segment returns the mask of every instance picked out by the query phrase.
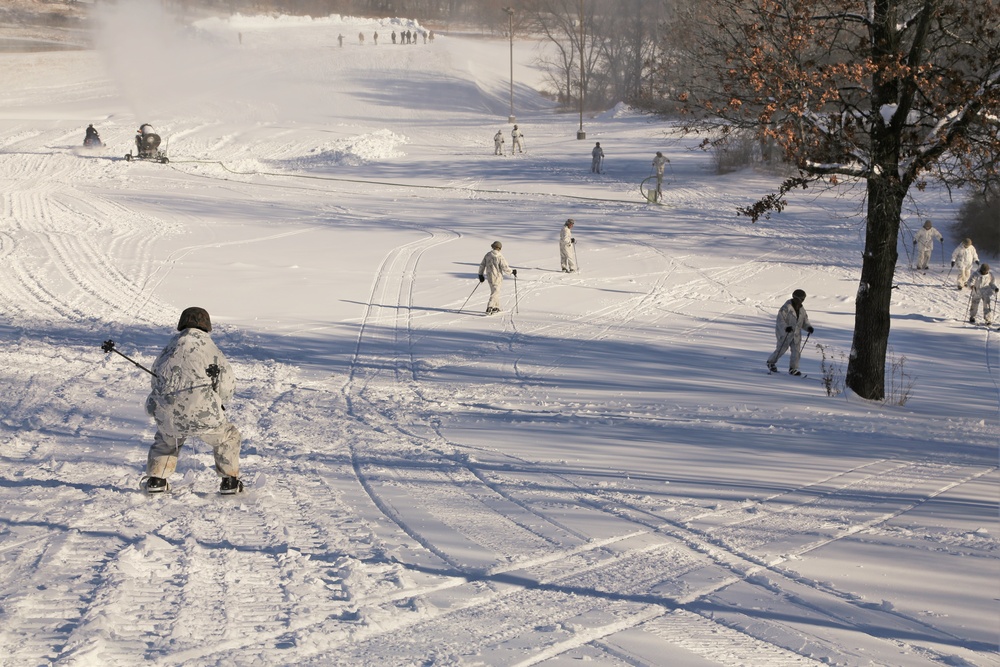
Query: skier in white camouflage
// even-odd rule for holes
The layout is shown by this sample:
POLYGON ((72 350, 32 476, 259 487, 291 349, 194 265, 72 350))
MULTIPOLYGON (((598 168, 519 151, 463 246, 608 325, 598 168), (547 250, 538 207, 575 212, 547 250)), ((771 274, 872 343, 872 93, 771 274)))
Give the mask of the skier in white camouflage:
POLYGON ((515 151, 519 152, 523 152, 523 132, 519 130, 518 126, 514 125, 511 135, 512 135, 512 143, 511 152, 512 156, 515 151))
POLYGON ((951 259, 951 268, 958 268, 957 287, 961 291, 969 279, 973 264, 980 265, 978 254, 970 238, 966 238, 953 252, 951 259))
POLYGON ((501 253, 502 245, 498 240, 491 244, 491 251, 485 255, 479 267, 479 273, 478 277, 480 282, 488 281, 491 290, 486 312, 487 316, 500 312, 500 290, 505 274, 517 275, 516 269, 511 269, 501 253))
POLYGON ((178 333, 173 336, 152 366, 152 391, 146 402, 146 412, 155 418, 157 430, 148 455, 146 489, 151 494, 169 490, 168 477, 175 471, 180 450, 188 437, 195 437, 213 447, 216 473, 221 477, 220 493, 227 494, 242 492, 243 485, 239 478, 239 455, 242 435, 224 414, 225 405, 231 403, 235 388, 232 368, 210 336, 212 327, 208 311, 198 307, 189 307, 182 312, 177 327, 178 333))
POLYGON ((561 269, 564 272, 575 272, 577 269, 573 249, 573 244, 575 244, 575 239, 572 235, 572 231, 575 221, 571 218, 564 223, 560 233, 559 245, 561 269))
POLYGON ((919 271, 928 269, 929 262, 931 257, 935 239, 943 244, 944 238, 938 230, 934 229, 931 220, 924 221, 923 228, 914 235, 913 245, 916 256, 916 267, 919 271))
POLYGON ((495 151, 494 155, 504 155, 504 138, 501 130, 497 130, 499 131, 494 135, 495 151))
POLYGON ((1000 288, 997 284, 995 276, 990 271, 989 263, 982 263, 978 271, 969 278, 967 285, 972 291, 970 302, 969 323, 975 324, 980 303, 982 300, 984 320, 987 325, 992 324, 992 302, 1000 288))
POLYGON ((777 372, 777 362, 790 348, 789 374, 795 376, 801 375, 798 367, 801 353, 801 332, 804 328, 809 335, 814 332, 803 304, 806 294, 803 289, 795 289, 792 294, 792 298, 784 303, 777 314, 775 332, 777 340, 777 346, 766 362, 770 372, 777 372))

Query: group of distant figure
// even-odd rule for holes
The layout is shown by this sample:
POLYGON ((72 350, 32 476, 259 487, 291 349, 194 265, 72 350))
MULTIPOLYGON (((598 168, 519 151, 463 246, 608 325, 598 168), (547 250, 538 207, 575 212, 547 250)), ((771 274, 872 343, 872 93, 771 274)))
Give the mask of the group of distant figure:
MULTIPOLYGON (((412 30, 408 29, 397 34, 394 29, 391 33, 391 40, 393 44, 418 44, 418 40, 422 37, 423 43, 433 42, 435 33, 431 30, 412 30)), ((358 33, 358 40, 360 45, 364 45, 366 37, 363 31, 358 33)), ((379 33, 375 30, 372 35, 372 41, 374 45, 378 46, 379 33)), ((341 48, 344 44, 344 35, 338 34, 338 43, 341 48)))

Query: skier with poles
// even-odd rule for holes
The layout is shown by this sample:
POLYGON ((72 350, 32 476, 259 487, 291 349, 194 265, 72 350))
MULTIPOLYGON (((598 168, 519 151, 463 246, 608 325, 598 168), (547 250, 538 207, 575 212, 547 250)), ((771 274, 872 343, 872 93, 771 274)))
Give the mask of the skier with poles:
POLYGON ((572 231, 575 221, 571 218, 566 220, 560 232, 559 246, 561 269, 565 273, 575 272, 577 269, 575 258, 575 239, 572 235, 572 231))
POLYGON ((961 291, 968 281, 973 264, 980 265, 979 258, 970 238, 966 238, 953 252, 951 259, 951 268, 958 268, 957 285, 957 289, 961 291))
POLYGON ((191 307, 182 311, 177 327, 178 333, 173 336, 152 366, 152 390, 146 402, 146 412, 155 419, 157 430, 148 454, 145 485, 148 494, 161 493, 170 489, 166 479, 175 471, 180 450, 188 436, 196 437, 213 448, 216 472, 221 478, 220 493, 227 495, 243 492, 243 484, 239 478, 240 432, 222 413, 233 398, 235 385, 232 368, 210 336, 212 328, 209 313, 202 308, 191 307))
POLYGON ((943 244, 944 238, 938 230, 934 229, 930 220, 926 220, 923 225, 922 229, 915 234, 913 240, 913 247, 917 257, 916 262, 916 269, 921 270, 927 270, 931 257, 935 239, 943 244))
POLYGON ((777 340, 777 346, 766 362, 770 373, 777 372, 777 361, 790 349, 789 375, 801 376, 798 368, 802 349, 805 344, 800 344, 802 328, 806 330, 808 338, 814 331, 803 305, 806 294, 803 289, 797 289, 792 292, 792 297, 782 305, 777 314, 775 332, 777 340))
POLYGON ((591 169, 592 173, 602 173, 602 163, 605 156, 600 144, 600 142, 596 142, 595 146, 592 150, 592 162, 591 169))
POLYGON ((991 274, 989 264, 982 263, 977 273, 971 276, 966 285, 971 288, 969 318, 968 322, 975 325, 980 302, 983 301, 983 312, 985 324, 989 326, 992 322, 992 300, 1000 289, 997 285, 995 276, 991 274))
POLYGON ((662 199, 662 187, 665 165, 670 162, 660 151, 657 151, 652 163, 656 177, 656 194, 655 201, 658 202, 662 199))
POLYGON ((511 151, 512 155, 516 150, 523 153, 523 132, 520 131, 517 125, 514 125, 512 132, 512 147, 511 151))
POLYGON ((503 276, 509 274, 514 276, 516 281, 517 269, 511 269, 501 253, 502 245, 500 241, 494 241, 491 245, 491 251, 485 255, 479 267, 479 282, 488 281, 490 286, 490 295, 485 315, 491 315, 500 312, 500 290, 503 280, 503 276))
POLYGON ((497 130, 499 131, 494 135, 495 151, 494 155, 504 155, 504 138, 501 130, 497 130))

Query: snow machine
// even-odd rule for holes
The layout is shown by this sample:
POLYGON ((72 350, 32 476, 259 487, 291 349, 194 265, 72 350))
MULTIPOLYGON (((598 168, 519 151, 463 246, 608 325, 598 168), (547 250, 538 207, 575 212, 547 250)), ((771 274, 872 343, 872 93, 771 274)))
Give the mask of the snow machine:
POLYGON ((159 149, 161 141, 159 135, 152 133, 140 134, 136 136, 136 156, 131 151, 125 157, 126 161, 139 160, 145 160, 163 163, 167 163, 168 159, 165 151, 159 149))
POLYGON ((96 148, 105 147, 99 136, 98 132, 94 128, 91 124, 86 130, 85 138, 82 145, 86 148, 96 148))

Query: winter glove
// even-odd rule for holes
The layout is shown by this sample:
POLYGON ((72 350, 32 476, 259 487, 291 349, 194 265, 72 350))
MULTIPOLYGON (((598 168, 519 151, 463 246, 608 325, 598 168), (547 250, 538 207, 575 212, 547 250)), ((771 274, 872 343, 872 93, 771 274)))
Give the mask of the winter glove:
POLYGON ((996 286, 994 286, 994 291, 996 292, 1000 292, 1000 287, 996 286))
POLYGON ((485 281, 485 277, 483 274, 479 274, 478 278, 479 278, 480 283, 484 282, 485 281))
POLYGON ((155 400, 151 394, 147 399, 145 405, 145 409, 146 413, 150 416, 155 416, 155 400))
POLYGON ((517 271, 516 269, 512 269, 512 275, 516 277, 517 275, 517 271))
POLYGON ((955 267, 955 261, 951 261, 951 267, 955 267))
POLYGON ((810 334, 814 333, 815 329, 811 326, 807 328, 807 333, 810 334))
POLYGON ((979 260, 975 260, 975 264, 978 266, 980 265, 980 261, 979 260))
POLYGON ((575 238, 571 238, 571 243, 575 244, 575 238))
POLYGON ((787 333, 791 333, 793 331, 793 327, 789 326, 785 329, 786 334, 787 333))

